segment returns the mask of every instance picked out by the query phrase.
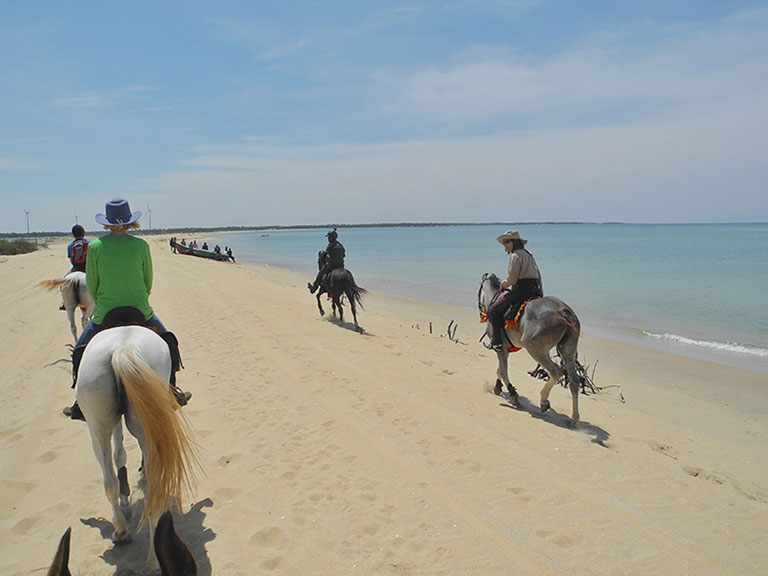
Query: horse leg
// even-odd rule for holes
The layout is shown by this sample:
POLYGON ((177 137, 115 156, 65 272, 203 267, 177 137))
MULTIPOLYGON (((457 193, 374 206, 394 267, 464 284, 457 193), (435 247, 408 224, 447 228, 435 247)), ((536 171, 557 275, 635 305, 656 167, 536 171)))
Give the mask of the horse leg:
POLYGON ((65 306, 72 333, 76 342, 77 340, 77 330, 75 322, 75 313, 76 305, 68 301, 65 306))
POLYGON ((110 454, 111 442, 109 432, 94 425, 89 417, 89 424, 94 452, 102 469, 105 494, 112 507, 113 517, 112 521, 114 529, 112 540, 116 543, 127 543, 132 540, 127 529, 126 520, 120 507, 118 481, 110 454))
POLYGON ((505 350, 497 352, 499 363, 497 371, 497 379, 494 391, 496 395, 501 395, 502 389, 502 383, 507 386, 512 404, 519 407, 519 397, 515 387, 512 385, 508 375, 508 361, 509 353, 505 350))
POLYGON ((355 328, 357 332, 363 332, 359 325, 357 320, 356 313, 356 307, 354 295, 349 289, 346 293, 347 299, 349 300, 351 311, 352 311, 355 328))
POLYGON ((316 296, 318 309, 322 317, 325 313, 323 308, 321 304, 321 297, 322 293, 323 293, 321 289, 319 289, 316 296))
POLYGON ((528 348, 527 350, 532 358, 537 361, 548 374, 548 379, 540 393, 540 404, 541 412, 545 412, 550 408, 549 395, 552 389, 562 375, 564 370, 554 363, 549 354, 549 350, 533 348, 528 348))
POLYGON ((113 459, 116 467, 119 486, 119 495, 121 508, 129 506, 130 486, 128 481, 126 464, 127 462, 127 457, 123 442, 123 430, 122 423, 120 420, 113 430, 112 435, 112 440, 114 445, 113 450, 113 459))
POLYGON ((343 325, 343 309, 341 301, 341 297, 334 294, 333 300, 334 304, 334 306, 338 309, 339 317, 339 323, 343 325))

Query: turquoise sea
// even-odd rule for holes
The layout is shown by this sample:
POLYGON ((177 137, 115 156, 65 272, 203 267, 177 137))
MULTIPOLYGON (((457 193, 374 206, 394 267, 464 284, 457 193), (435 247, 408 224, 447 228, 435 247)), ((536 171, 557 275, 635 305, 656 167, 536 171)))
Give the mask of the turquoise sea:
MULTIPOLYGON (((373 290, 474 309, 481 275, 487 271, 505 277, 507 257, 495 237, 511 227, 525 237, 542 273, 545 294, 557 296, 571 305, 580 317, 585 333, 623 342, 768 373, 768 223, 747 224, 549 224, 339 228, 339 238, 347 250, 346 263, 360 285, 373 290)), ((305 274, 309 280, 316 272, 316 254, 326 246, 326 228, 245 232, 218 236, 219 242, 232 248, 238 261, 277 267, 305 274)))

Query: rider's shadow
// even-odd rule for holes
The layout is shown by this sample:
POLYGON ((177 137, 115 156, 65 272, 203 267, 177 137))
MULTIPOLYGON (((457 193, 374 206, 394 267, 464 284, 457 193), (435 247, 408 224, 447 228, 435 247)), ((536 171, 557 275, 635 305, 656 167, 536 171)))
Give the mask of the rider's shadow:
MULTIPOLYGON (((130 576, 136 574, 145 574, 146 562, 149 551, 148 531, 146 527, 137 533, 137 525, 143 511, 143 499, 131 505, 130 515, 125 515, 132 540, 129 544, 113 544, 102 556, 105 562, 115 567, 114 576, 130 576)), ((209 528, 204 527, 205 514, 204 509, 214 504, 209 497, 192 506, 185 515, 174 514, 174 528, 181 540, 185 542, 197 563, 199 576, 211 576, 212 572, 211 564, 206 552, 205 545, 216 538, 216 534, 209 528)), ((84 525, 99 529, 103 539, 110 541, 114 530, 112 523, 103 518, 80 519, 84 525)))
POLYGON ((591 442, 608 449, 607 443, 610 437, 610 433, 596 425, 591 424, 587 421, 581 420, 577 428, 573 424, 567 415, 559 413, 551 407, 546 412, 542 413, 538 404, 535 404, 523 396, 519 396, 520 408, 515 407, 509 400, 508 394, 505 390, 503 396, 508 402, 500 405, 503 407, 526 412, 533 418, 544 421, 564 429, 573 430, 592 437, 591 442))

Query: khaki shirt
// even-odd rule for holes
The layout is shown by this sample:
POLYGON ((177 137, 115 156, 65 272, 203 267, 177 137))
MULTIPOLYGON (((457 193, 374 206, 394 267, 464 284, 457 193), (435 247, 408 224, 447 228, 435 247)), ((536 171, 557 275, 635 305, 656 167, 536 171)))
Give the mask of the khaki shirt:
POLYGON ((511 253, 509 259, 507 283, 511 286, 517 285, 518 280, 525 279, 541 279, 539 270, 532 255, 524 249, 518 249, 511 253))

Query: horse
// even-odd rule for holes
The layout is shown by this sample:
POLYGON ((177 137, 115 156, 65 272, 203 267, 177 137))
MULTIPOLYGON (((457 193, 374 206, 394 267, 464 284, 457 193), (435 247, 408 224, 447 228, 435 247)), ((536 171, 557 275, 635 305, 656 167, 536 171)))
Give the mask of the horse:
MULTIPOLYGON (((154 536, 154 544, 158 559, 162 576, 197 576, 198 572, 195 560, 185 543, 179 538, 174 529, 172 514, 167 510, 159 519, 154 536)), ((72 576, 69 567, 71 528, 68 528, 62 536, 55 557, 46 576, 72 576)))
MULTIPOLYGON (((332 308, 334 316, 338 308, 340 323, 343 323, 343 310, 341 298, 344 294, 348 299, 353 316, 356 331, 362 332, 362 328, 359 326, 356 315, 356 305, 363 307, 361 299, 363 295, 367 294, 367 290, 357 285, 351 272, 345 268, 339 268, 331 271, 328 277, 324 278, 319 287, 316 294, 317 304, 321 316, 325 314, 320 298, 322 294, 328 293, 332 301, 332 308)), ((318 254, 318 268, 322 269, 325 262, 325 252, 321 250, 318 254)))
MULTIPOLYGON (((580 385, 576 367, 577 347, 580 331, 580 322, 572 309, 558 298, 546 296, 529 301, 522 311, 516 329, 505 329, 506 337, 514 347, 525 348, 529 355, 541 365, 549 377, 540 394, 540 412, 545 412, 550 408, 549 395, 552 388, 565 372, 572 397, 572 422, 577 425, 580 419, 578 405, 580 385), (550 356, 550 350, 556 347, 562 362, 562 367, 555 364, 550 356)), ((500 282, 497 276, 485 273, 482 278, 478 295, 478 306, 482 321, 486 321, 488 309, 500 293, 500 282)), ((502 380, 507 387, 513 404, 519 407, 519 397, 508 376, 508 358, 510 350, 506 345, 502 351, 497 352, 498 358, 497 380, 494 391, 496 395, 500 395, 502 390, 502 380)), ((485 335, 491 337, 491 327, 489 322, 485 335)))
POLYGON ((80 306, 81 312, 81 325, 84 330, 91 318, 95 307, 95 303, 90 295, 87 288, 86 279, 86 273, 78 271, 74 271, 69 273, 63 278, 42 281, 37 285, 51 291, 58 287, 61 290, 63 302, 65 307, 73 336, 77 342, 77 330, 75 322, 75 310, 80 306))
POLYGON ((196 450, 189 437, 188 423, 177 407, 177 402, 169 389, 172 361, 168 346, 164 340, 153 331, 141 326, 121 326, 104 330, 96 334, 85 349, 78 370, 76 399, 86 419, 95 455, 102 469, 105 493, 113 512, 113 543, 127 543, 131 540, 121 508, 127 506, 130 492, 126 469, 126 454, 123 444, 122 417, 131 433, 137 440, 141 450, 145 505, 138 528, 148 523, 150 542, 147 564, 151 571, 156 571, 158 565, 153 538, 157 519, 175 502, 181 510, 181 492, 184 487, 192 488, 195 469, 200 466, 196 450), (114 439, 114 463, 118 469, 117 475, 110 457, 114 439))

